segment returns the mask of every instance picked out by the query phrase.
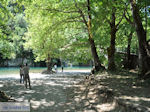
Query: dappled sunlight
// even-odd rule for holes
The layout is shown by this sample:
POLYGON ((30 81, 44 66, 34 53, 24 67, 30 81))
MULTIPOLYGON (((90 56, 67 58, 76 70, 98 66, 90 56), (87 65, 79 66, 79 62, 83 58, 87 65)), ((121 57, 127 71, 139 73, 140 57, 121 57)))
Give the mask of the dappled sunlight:
POLYGON ((0 83, 0 87, 3 87, 5 85, 1 84, 0 83))
POLYGON ((33 109, 37 109, 41 107, 39 106, 42 106, 49 107, 54 105, 56 103, 53 101, 49 101, 49 102, 45 100, 47 99, 41 99, 40 101, 30 100, 31 105, 33 109))
POLYGON ((41 74, 33 73, 30 74, 31 78, 31 90, 24 87, 24 84, 20 84, 19 79, 13 79, 1 81, 0 83, 5 83, 5 88, 3 87, 0 88, 7 93, 7 94, 12 95, 15 100, 16 98, 16 101, 21 101, 30 102, 31 104, 31 111, 40 112, 44 109, 44 110, 53 111, 63 110, 66 111, 75 110, 76 108, 77 102, 75 102, 74 98, 77 93, 74 92, 74 88, 76 88, 79 86, 75 85, 80 82, 86 74, 71 73, 67 72, 69 73, 62 73, 64 74, 59 73, 51 75, 45 75, 41 74))
POLYGON ((141 100, 150 102, 150 98, 143 97, 131 96, 121 96, 120 98, 122 99, 135 101, 141 103, 139 101, 141 100))
POLYGON ((131 76, 123 76, 118 75, 114 76, 115 78, 120 79, 128 79, 133 77, 131 76))
POLYGON ((107 111, 105 110, 109 111, 114 110, 116 107, 116 102, 114 102, 111 104, 109 103, 99 104, 96 106, 99 110, 103 111, 107 111))
POLYGON ((62 84, 58 84, 54 82, 49 82, 45 83, 46 85, 53 86, 64 86, 62 84))
POLYGON ((139 89, 143 87, 137 86, 132 86, 133 89, 139 89))
MULTIPOLYGON (((128 104, 133 103, 134 107, 136 105, 147 103, 147 111, 150 100, 149 96, 145 97, 141 95, 143 91, 139 91, 139 90, 141 86, 136 85, 135 81, 129 79, 128 75, 123 76, 115 75, 112 76, 105 73, 100 76, 96 76, 89 80, 85 79, 85 75, 89 75, 87 74, 70 73, 68 72, 66 73, 59 73, 50 75, 36 74, 31 74, 31 85, 32 89, 26 89, 23 84, 19 84, 19 79, 0 80, 0 85, 4 85, 0 87, 0 89, 4 91, 18 101, 23 101, 32 103, 31 104, 31 111, 34 112, 50 111, 55 112, 56 111, 62 110, 65 112, 69 111, 74 112, 74 111, 79 112, 98 112, 109 111, 116 112, 120 110, 121 107, 123 111, 124 109, 123 105, 120 107, 114 99, 114 95, 115 94, 110 91, 114 91, 121 95, 119 96, 121 97, 116 96, 115 98, 118 99, 122 99, 122 101, 124 101, 128 104), (137 95, 130 95, 131 93, 137 95), (131 81, 129 82, 125 81, 127 80, 131 81)), ((148 90, 146 94, 149 94, 148 90)))
MULTIPOLYGON (((128 107, 134 107, 134 109, 136 108, 137 110, 140 109, 147 111, 149 111, 150 107, 149 108, 150 102, 150 96, 149 91, 150 93, 149 87, 146 87, 142 86, 144 82, 143 80, 137 80, 137 75, 132 73, 126 72, 117 72, 119 73, 109 74, 110 73, 101 74, 94 79, 100 78, 99 79, 99 84, 104 86, 113 91, 116 95, 115 99, 116 99, 117 103, 118 101, 120 105, 128 105, 127 107, 130 109, 132 109, 128 107), (106 78, 105 76, 106 74, 106 78)), ((122 108, 124 111, 124 107, 122 106, 118 108, 122 108)), ((117 107, 116 108, 117 110, 117 107)))
POLYGON ((32 106, 32 108, 36 109, 40 107, 41 103, 38 101, 34 101, 30 100, 30 102, 32 106))

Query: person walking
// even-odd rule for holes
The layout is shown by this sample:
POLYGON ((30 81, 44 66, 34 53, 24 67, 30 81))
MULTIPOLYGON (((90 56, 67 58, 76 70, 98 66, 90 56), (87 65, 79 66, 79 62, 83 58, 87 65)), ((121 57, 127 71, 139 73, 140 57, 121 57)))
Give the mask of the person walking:
POLYGON ((24 84, 24 76, 23 65, 20 65, 20 83, 22 83, 23 82, 24 84))
POLYGON ((31 89, 30 81, 29 72, 29 68, 27 62, 26 64, 23 68, 24 74, 25 86, 27 89, 27 83, 29 83, 29 88, 31 89))

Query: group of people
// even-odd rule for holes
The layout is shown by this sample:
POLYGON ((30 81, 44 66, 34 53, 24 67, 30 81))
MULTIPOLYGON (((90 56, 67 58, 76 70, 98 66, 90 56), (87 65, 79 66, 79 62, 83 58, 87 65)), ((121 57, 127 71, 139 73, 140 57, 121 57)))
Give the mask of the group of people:
MULTIPOLYGON (((24 83, 25 81, 25 86, 27 89, 27 82, 29 85, 30 90, 31 88, 30 81, 29 72, 29 68, 27 62, 25 65, 21 65, 20 68, 20 83, 24 83)), ((54 68, 57 73, 57 66, 55 63, 54 68)), ((61 65, 62 73, 64 68, 63 66, 62 66, 61 65)))
POLYGON ((22 83, 24 83, 25 80, 25 86, 27 89, 27 83, 29 83, 29 88, 31 89, 30 81, 29 72, 29 68, 27 63, 23 66, 22 64, 20 67, 20 83, 24 82, 22 83))

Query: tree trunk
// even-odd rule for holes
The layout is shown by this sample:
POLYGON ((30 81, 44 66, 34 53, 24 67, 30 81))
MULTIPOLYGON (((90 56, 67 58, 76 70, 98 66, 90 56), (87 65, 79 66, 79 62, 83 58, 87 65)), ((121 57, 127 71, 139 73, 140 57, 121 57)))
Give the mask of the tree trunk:
POLYGON ((47 71, 52 71, 51 60, 50 56, 48 54, 47 63, 47 71))
POLYGON ((135 26, 138 39, 139 47, 139 64, 140 74, 143 75, 148 71, 147 66, 146 68, 147 63, 146 65, 147 61, 146 60, 148 56, 147 57, 146 46, 145 48, 146 44, 146 33, 143 27, 139 12, 139 10, 136 4, 136 0, 130 0, 131 8, 134 21, 135 26))
POLYGON ((115 55, 115 47, 116 33, 117 31, 115 23, 116 18, 115 17, 115 10, 116 9, 112 8, 112 20, 110 24, 111 30, 111 34, 110 32, 111 38, 110 45, 107 50, 108 54, 108 70, 113 71, 116 69, 115 60, 114 61, 115 55))
POLYGON ((90 0, 87 0, 88 6, 87 4, 88 10, 88 20, 87 24, 88 30, 89 40, 91 48, 92 55, 94 60, 94 63, 96 71, 100 71, 98 70, 103 69, 105 68, 102 66, 97 53, 95 44, 91 30, 91 17, 90 10, 91 12, 90 5, 90 0))
POLYGON ((96 71, 98 71, 103 68, 105 67, 102 67, 102 66, 99 59, 96 49, 95 44, 93 39, 89 38, 89 43, 90 41, 92 55, 94 60, 94 64, 96 71))
POLYGON ((22 57, 21 60, 21 65, 25 64, 24 63, 24 57, 22 57))
POLYGON ((129 33, 128 41, 127 54, 127 68, 130 69, 131 67, 131 62, 130 64, 131 60, 131 56, 130 52, 131 48, 131 44, 132 36, 133 32, 131 31, 130 35, 129 33))

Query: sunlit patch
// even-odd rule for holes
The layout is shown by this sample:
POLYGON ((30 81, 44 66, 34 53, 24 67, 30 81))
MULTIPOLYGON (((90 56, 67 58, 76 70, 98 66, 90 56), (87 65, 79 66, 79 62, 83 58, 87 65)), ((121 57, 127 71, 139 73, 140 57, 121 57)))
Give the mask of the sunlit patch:
MULTIPOLYGON (((2 83, 4 85, 7 87, 2 86, 3 89, 7 88, 8 92, 18 101, 26 102, 30 102, 31 104, 31 111, 32 109, 35 110, 44 109, 45 112, 47 109, 60 108, 65 108, 67 111, 67 108, 71 109, 75 109, 74 105, 79 104, 80 106, 81 99, 82 101, 81 97, 83 98, 83 101, 86 97, 78 96, 79 97, 74 100, 75 94, 82 94, 80 90, 76 93, 74 93, 74 89, 75 87, 79 87, 80 86, 75 84, 79 82, 83 79, 81 75, 76 73, 72 74, 73 73, 63 74, 63 76, 60 72, 60 74, 50 75, 46 75, 35 73, 30 73, 31 83, 31 90, 24 87, 24 84, 20 84, 19 79, 19 73, 18 75, 18 79, 16 79, 12 81, 12 79, 8 79, 1 82, 0 85, 0 87, 2 83)), ((85 105, 89 105, 88 101, 87 103, 86 101, 85 105)), ((84 90, 87 88, 83 88, 84 90)))
POLYGON ((39 105, 42 104, 38 101, 34 101, 32 100, 30 101, 32 108, 36 109, 41 106, 39 105))
POLYGON ((47 106, 52 106, 56 103, 53 101, 49 101, 51 102, 46 101, 46 99, 41 99, 40 104, 41 105, 49 107, 47 106))
POLYGON ((62 86, 64 85, 52 82, 49 82, 45 83, 46 85, 55 86, 62 86))
POLYGON ((80 98, 78 97, 77 96, 74 100, 77 102, 80 102, 80 98))
POLYGON ((16 98, 17 101, 22 101, 20 102, 24 101, 22 102, 28 102, 27 98, 26 101, 24 96, 20 97, 22 98, 16 98))
POLYGON ((141 100, 146 101, 150 101, 150 98, 143 97, 139 97, 133 96, 135 97, 127 96, 123 96, 119 98, 124 99, 126 99, 134 101, 140 101, 141 100))
POLYGON ((90 105, 90 102, 89 101, 85 101, 84 104, 84 106, 86 106, 90 105))
POLYGON ((30 91, 26 91, 25 94, 34 93, 35 93, 35 90, 28 90, 30 91))
POLYGON ((0 83, 0 87, 3 87, 5 85, 1 84, 0 83))
POLYGON ((132 86, 132 88, 137 89, 138 88, 142 88, 137 86, 132 86))
POLYGON ((103 104, 99 104, 96 106, 99 110, 104 111, 110 111, 115 109, 116 105, 116 103, 114 101, 112 104, 108 103, 103 104))

